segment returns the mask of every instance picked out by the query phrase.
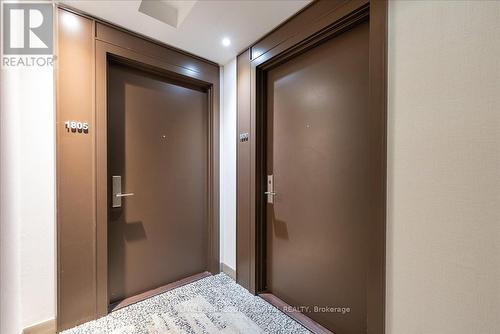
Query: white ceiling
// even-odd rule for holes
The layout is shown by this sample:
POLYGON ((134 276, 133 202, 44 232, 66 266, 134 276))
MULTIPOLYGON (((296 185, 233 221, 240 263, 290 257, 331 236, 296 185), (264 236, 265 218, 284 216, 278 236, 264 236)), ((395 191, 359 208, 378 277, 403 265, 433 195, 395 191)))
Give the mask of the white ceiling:
MULTIPOLYGON (((110 1, 88 0, 61 0, 60 2, 133 31, 213 61, 222 65, 226 64, 241 51, 274 28, 308 4, 311 0, 197 0, 177 28, 171 26, 138 10, 142 0, 114 0, 110 1), (223 47, 221 42, 224 37, 230 38, 232 44, 228 47, 223 47)), ((171 4, 176 1, 169 0, 171 4)))

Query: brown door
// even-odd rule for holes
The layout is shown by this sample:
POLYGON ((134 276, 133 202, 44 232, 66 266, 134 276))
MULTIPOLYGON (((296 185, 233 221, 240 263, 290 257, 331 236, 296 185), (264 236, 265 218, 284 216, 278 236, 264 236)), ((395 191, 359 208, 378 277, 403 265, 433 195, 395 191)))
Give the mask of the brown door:
POLYGON ((368 91, 368 23, 363 23, 269 71, 267 78, 267 112, 268 118, 267 173, 273 176, 274 195, 268 195, 275 203, 267 203, 266 289, 292 306, 299 307, 315 321, 338 334, 357 334, 366 332, 366 262, 367 254, 365 230, 372 219, 369 198, 371 183, 367 171, 370 167, 367 162, 369 156, 368 91))
POLYGON ((111 62, 108 69, 108 124, 107 128, 108 142, 109 213, 108 226, 108 278, 110 303, 207 270, 207 194, 208 100, 207 93, 172 82, 164 78, 111 62), (121 197, 121 206, 115 193, 134 194, 121 197))

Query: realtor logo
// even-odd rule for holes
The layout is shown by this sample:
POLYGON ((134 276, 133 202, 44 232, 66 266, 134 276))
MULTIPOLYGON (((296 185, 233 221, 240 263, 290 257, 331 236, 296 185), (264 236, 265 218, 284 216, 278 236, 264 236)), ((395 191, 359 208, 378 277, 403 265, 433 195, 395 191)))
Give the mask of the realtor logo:
POLYGON ((53 11, 52 4, 48 3, 3 3, 3 55, 49 55, 53 54, 53 11))

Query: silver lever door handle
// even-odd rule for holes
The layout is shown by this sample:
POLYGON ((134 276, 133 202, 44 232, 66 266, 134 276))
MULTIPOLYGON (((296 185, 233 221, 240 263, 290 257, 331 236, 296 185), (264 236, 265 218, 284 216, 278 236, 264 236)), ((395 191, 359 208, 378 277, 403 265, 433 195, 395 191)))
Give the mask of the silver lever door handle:
POLYGON ((267 191, 264 192, 265 195, 267 195, 267 203, 273 204, 274 202, 274 196, 276 196, 276 192, 274 192, 274 179, 273 175, 267 175, 267 191))
POLYGON ((117 175, 116 176, 112 176, 112 208, 118 208, 122 206, 122 197, 134 196, 134 193, 122 193, 121 176, 117 175))
POLYGON ((114 195, 117 197, 125 197, 132 196, 135 194, 133 193, 121 193, 114 195))

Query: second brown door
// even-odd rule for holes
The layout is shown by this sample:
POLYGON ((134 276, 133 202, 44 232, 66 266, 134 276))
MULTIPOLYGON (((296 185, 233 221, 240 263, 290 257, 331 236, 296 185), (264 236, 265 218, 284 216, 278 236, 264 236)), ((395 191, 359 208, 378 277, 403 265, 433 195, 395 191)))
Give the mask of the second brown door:
POLYGON ((269 71, 267 79, 267 113, 268 117, 267 172, 273 179, 273 203, 267 203, 267 222, 266 289, 292 306, 298 307, 314 320, 338 334, 358 334, 366 332, 366 272, 367 262, 366 230, 373 218, 373 206, 370 200, 373 181, 370 176, 368 163, 371 149, 368 98, 368 23, 363 23, 269 71))
POLYGON ((208 227, 207 222, 207 195, 208 99, 206 93, 130 67, 111 62, 108 68, 108 182, 109 196, 108 242, 108 290, 111 303, 207 270, 208 227))

